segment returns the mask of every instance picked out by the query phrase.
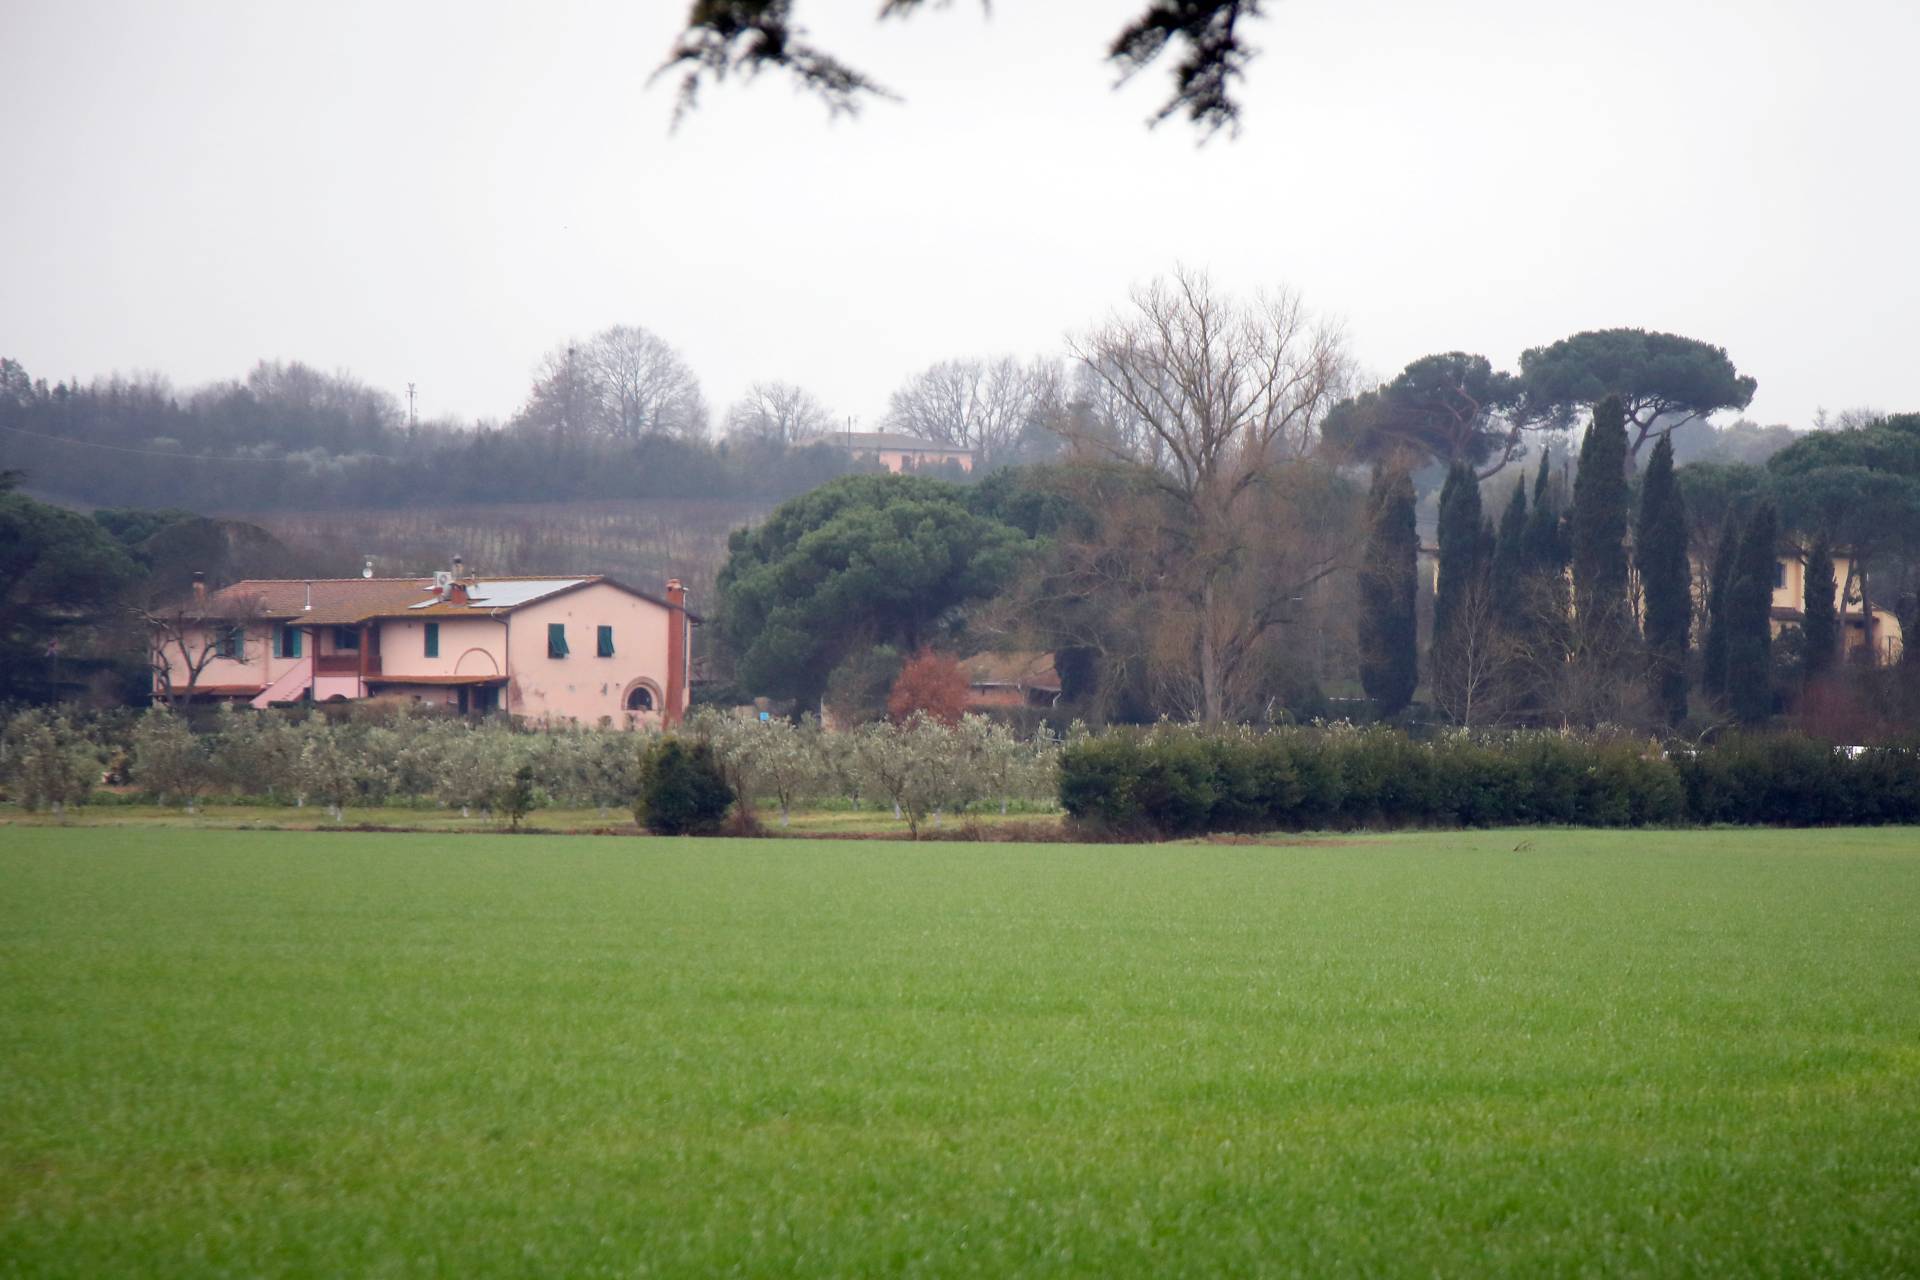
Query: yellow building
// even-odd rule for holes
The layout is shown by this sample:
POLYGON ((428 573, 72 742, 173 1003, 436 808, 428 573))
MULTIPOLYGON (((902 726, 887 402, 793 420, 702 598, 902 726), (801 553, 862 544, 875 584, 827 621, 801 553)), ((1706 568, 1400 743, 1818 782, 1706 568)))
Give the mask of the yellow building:
MULTIPOLYGON (((1836 612, 1841 624, 1841 652, 1850 660, 1864 647, 1872 653, 1874 662, 1884 664, 1896 660, 1902 652, 1903 634, 1895 614, 1877 605, 1870 610, 1864 608, 1860 583, 1849 555, 1836 551, 1833 556, 1836 612)), ((1786 628, 1803 623, 1806 582, 1805 551, 1787 548, 1777 557, 1771 614, 1773 633, 1777 636, 1786 628)))

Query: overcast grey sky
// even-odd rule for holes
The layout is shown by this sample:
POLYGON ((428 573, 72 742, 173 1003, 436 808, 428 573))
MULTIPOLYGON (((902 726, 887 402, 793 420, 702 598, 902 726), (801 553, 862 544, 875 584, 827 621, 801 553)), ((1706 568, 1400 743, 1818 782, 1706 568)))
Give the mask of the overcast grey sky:
POLYGON ((1586 328, 1634 324, 1720 343, 1761 386, 1749 416, 1805 426, 1818 406, 1920 409, 1920 281, 1913 210, 1920 206, 1912 69, 1920 38, 1916 0, 1282 0, 1249 33, 1263 50, 1246 83, 1244 132, 1200 147, 1187 125, 1142 126, 1168 88, 1162 66, 1116 94, 1102 49, 1144 0, 998 0, 989 18, 966 1, 879 25, 876 0, 797 0, 815 39, 906 95, 840 121, 778 79, 721 89, 672 134, 673 84, 647 82, 686 13, 682 0, 290 4, 245 0, 0 0, 0 118, 5 120, 0 349, 47 378, 157 369, 183 385, 241 374, 261 356, 342 368, 397 393, 418 382, 422 415, 509 416, 544 350, 617 321, 645 325, 681 348, 718 413, 756 377, 792 380, 871 425, 908 374, 947 356, 1054 352, 1144 279, 1184 261, 1237 288, 1286 283, 1344 323, 1358 358, 1378 374, 1432 351, 1477 350, 1510 368, 1522 349, 1586 328))

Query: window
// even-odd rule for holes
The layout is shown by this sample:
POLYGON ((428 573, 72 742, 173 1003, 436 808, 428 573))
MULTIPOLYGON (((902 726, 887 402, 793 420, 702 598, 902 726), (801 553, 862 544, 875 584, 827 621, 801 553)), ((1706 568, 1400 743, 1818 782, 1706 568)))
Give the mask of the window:
POLYGON ((424 656, 428 658, 437 658, 439 654, 439 624, 435 622, 425 623, 424 644, 424 656))
POLYGON ((278 630, 278 656, 282 658, 297 658, 301 657, 302 635, 298 628, 288 625, 282 625, 278 630))
POLYGON ((335 651, 356 652, 360 649, 360 634, 357 628, 336 626, 333 630, 335 651))
POLYGON ((611 657, 615 655, 614 644, 613 627, 609 625, 602 625, 597 628, 597 656, 604 658, 611 657))
POLYGON ((627 696, 625 702, 625 710, 639 712, 653 711, 655 704, 651 690, 643 684, 632 689, 627 696))
POLYGON ((1786 565, 1784 561, 1776 559, 1776 567, 1774 587, 1780 589, 1786 587, 1786 565))
POLYGON ((568 656, 569 651, 565 633, 565 625, 561 623, 553 623, 548 625, 548 657, 553 658, 564 658, 568 656))
POLYGON ((228 625, 220 629, 216 637, 216 652, 218 657, 244 661, 244 627, 228 625))

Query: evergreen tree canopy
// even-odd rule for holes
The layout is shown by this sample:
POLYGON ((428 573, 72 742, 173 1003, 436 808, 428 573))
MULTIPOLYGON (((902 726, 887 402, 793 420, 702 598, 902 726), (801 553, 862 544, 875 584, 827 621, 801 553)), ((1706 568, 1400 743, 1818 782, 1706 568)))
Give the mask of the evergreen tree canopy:
POLYGON ((1519 399, 1519 382, 1512 375, 1496 371, 1484 356, 1454 352, 1427 356, 1410 363, 1393 381, 1338 403, 1321 426, 1323 439, 1345 456, 1385 463, 1401 458, 1484 467, 1488 475, 1504 466, 1518 446, 1519 436, 1508 417, 1519 399))
MULTIPOLYGON (((794 0, 702 0, 692 6, 688 23, 656 76, 672 70, 681 72, 680 111, 692 108, 704 84, 776 70, 790 74, 800 87, 816 95, 836 114, 856 112, 865 98, 894 96, 873 79, 804 39, 804 29, 793 20, 794 0)), ((1148 0, 1143 10, 1110 40, 1106 55, 1125 78, 1147 67, 1172 46, 1183 50, 1174 69, 1174 91, 1157 113, 1155 121, 1180 113, 1207 132, 1237 124, 1240 108, 1233 88, 1255 53, 1238 24, 1261 15, 1262 0, 1148 0)), ((884 0, 879 9, 883 16, 905 16, 922 7, 924 0, 884 0)))
POLYGON ((1707 609, 1708 622, 1703 642, 1702 657, 1702 687, 1714 699, 1724 699, 1727 691, 1728 673, 1727 660, 1729 640, 1732 629, 1730 595, 1736 567, 1741 533, 1741 523, 1730 515, 1724 522, 1715 546, 1714 557, 1709 571, 1707 609))
POLYGON ((1778 523, 1772 503, 1760 503, 1742 532, 1728 590, 1728 624, 1726 645, 1727 687, 1731 708, 1743 723, 1763 723, 1772 714, 1771 650, 1771 611, 1778 556, 1778 523))
POLYGON ((1686 654, 1691 620, 1691 574, 1688 556, 1689 539, 1684 499, 1676 481, 1670 436, 1662 436, 1654 451, 1643 484, 1635 547, 1644 605, 1644 634, 1653 660, 1651 673, 1653 689, 1670 725, 1684 720, 1687 708, 1686 654))
POLYGON ((1584 332, 1522 354, 1520 379, 1524 387, 1524 415, 1529 418, 1568 423, 1579 410, 1614 394, 1621 398, 1623 420, 1635 430, 1627 455, 1636 457, 1649 436, 1722 409, 1745 409, 1758 386, 1754 378, 1739 374, 1723 348, 1678 335, 1623 328, 1584 332))
POLYGON ((1626 435, 1624 410, 1619 396, 1609 395, 1598 402, 1584 437, 1574 489, 1571 523, 1572 562, 1576 608, 1599 620, 1625 608, 1628 573, 1626 538, 1630 494, 1626 478, 1626 435))
POLYGON ((1835 569, 1830 545, 1825 535, 1816 535, 1807 554, 1804 578, 1804 611, 1802 627, 1802 656, 1804 675, 1811 680, 1833 668, 1839 652, 1839 622, 1836 610, 1837 588, 1835 569))
POLYGON ((1439 560, 1437 576, 1434 624, 1435 644, 1449 627, 1481 572, 1481 505, 1478 483, 1470 469, 1458 464, 1450 469, 1439 498, 1437 541, 1439 560))
POLYGON ((1475 616, 1475 600, 1485 589, 1492 538, 1483 521, 1478 481, 1470 468, 1456 464, 1450 471, 1441 493, 1437 537, 1439 557, 1429 671, 1436 702, 1451 713, 1462 705, 1463 647, 1481 638, 1479 632, 1488 620, 1475 616))
POLYGON ((1533 507, 1528 519, 1524 539, 1526 565, 1529 573, 1559 573, 1566 565, 1566 548, 1559 515, 1554 506, 1551 487, 1550 452, 1543 450, 1537 471, 1533 495, 1533 507))
POLYGON ((1411 701, 1418 679, 1416 606, 1418 544, 1413 483, 1405 470, 1376 469, 1368 501, 1368 539, 1360 574, 1359 656, 1361 684, 1381 716, 1393 716, 1411 701))
POLYGON ((916 650, 934 638, 935 625, 958 606, 993 594, 1009 579, 1030 542, 1015 529, 969 510, 964 489, 935 479, 892 475, 846 477, 784 504, 758 529, 736 531, 718 580, 720 640, 737 660, 737 682, 753 692, 817 703, 832 669, 858 649, 885 643, 916 650))
POLYGON ((137 577, 138 568, 104 527, 85 516, 43 503, 11 490, 11 478, 0 478, 0 701, 40 701, 73 693, 65 684, 78 674, 72 654, 62 654, 62 638, 97 622, 118 603, 122 591, 137 577))

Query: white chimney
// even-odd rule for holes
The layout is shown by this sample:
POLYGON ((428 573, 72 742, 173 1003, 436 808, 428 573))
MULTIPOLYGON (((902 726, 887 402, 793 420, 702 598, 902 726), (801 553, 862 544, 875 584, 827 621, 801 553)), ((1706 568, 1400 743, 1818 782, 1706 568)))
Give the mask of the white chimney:
POLYGON ((363 579, 370 579, 374 577, 374 562, 372 557, 366 557, 362 573, 363 579))
POLYGON ((311 581, 305 582, 303 610, 310 612, 312 610, 311 581))

